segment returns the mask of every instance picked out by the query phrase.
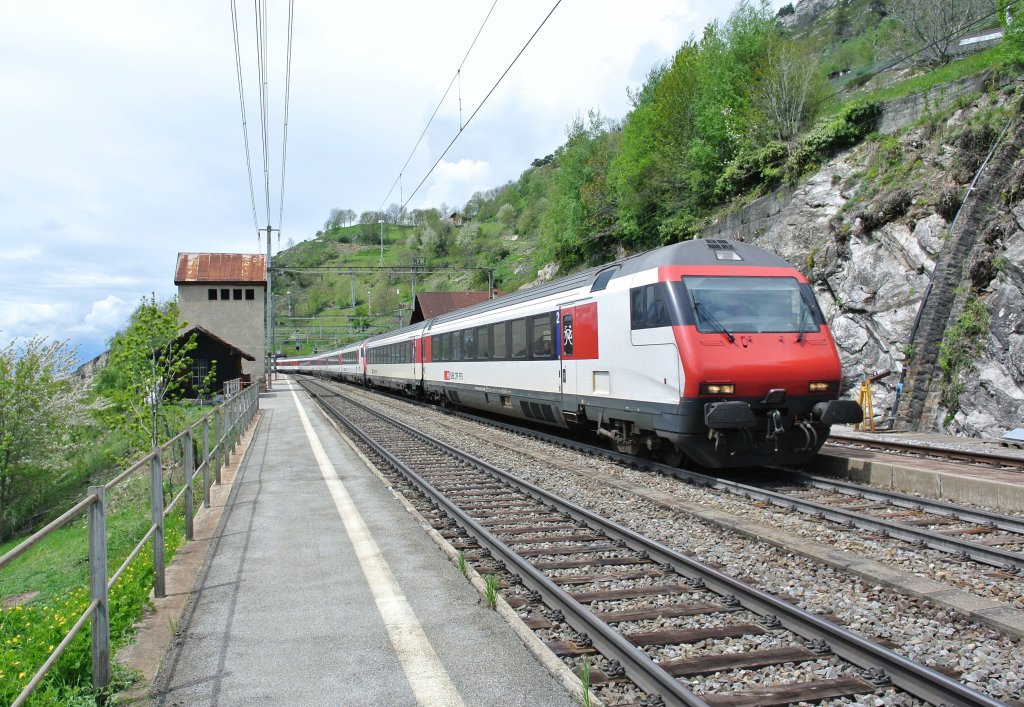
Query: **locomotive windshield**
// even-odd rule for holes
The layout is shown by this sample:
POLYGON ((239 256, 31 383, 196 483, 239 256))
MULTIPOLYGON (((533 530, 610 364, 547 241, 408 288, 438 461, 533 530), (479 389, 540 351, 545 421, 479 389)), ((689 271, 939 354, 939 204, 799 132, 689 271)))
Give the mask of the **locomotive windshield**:
POLYGON ((683 280, 690 302, 692 317, 701 333, 721 332, 731 337, 733 333, 768 332, 803 334, 818 331, 823 319, 809 287, 790 277, 706 277, 686 276, 683 280))

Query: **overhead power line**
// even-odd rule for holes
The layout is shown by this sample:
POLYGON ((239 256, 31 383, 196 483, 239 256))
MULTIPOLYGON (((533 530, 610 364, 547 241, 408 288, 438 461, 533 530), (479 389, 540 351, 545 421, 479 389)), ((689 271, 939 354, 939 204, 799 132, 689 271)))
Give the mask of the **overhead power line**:
POLYGON ((492 13, 497 4, 498 0, 494 0, 488 12, 469 46, 465 55, 449 84, 429 119, 396 178, 382 202, 379 211, 383 211, 384 206, 396 187, 400 184, 403 174, 421 143, 456 81, 461 81, 461 71, 492 13))
POLYGON ((546 23, 563 0, 557 1, 508 66, 460 128, 452 140, 409 196, 401 205, 403 210, 423 185, 461 135, 466 128, 494 92, 546 23))
POLYGON ((235 0, 231 0, 231 14, 237 77, 243 133, 245 153, 254 226, 258 231, 259 227, 256 212, 254 189, 246 117, 243 81, 242 77, 241 58, 239 46, 237 13, 235 0))
POLYGON ((267 31, 266 0, 254 0, 254 8, 256 23, 256 41, 258 77, 260 85, 261 139, 262 147, 266 217, 267 228, 270 226, 269 166, 269 120, 267 62, 267 31))
POLYGON ((278 224, 279 234, 283 223, 283 216, 286 164, 290 91, 290 81, 292 50, 294 6, 294 0, 289 0, 286 60, 285 90, 283 124, 281 175, 279 220, 278 224))

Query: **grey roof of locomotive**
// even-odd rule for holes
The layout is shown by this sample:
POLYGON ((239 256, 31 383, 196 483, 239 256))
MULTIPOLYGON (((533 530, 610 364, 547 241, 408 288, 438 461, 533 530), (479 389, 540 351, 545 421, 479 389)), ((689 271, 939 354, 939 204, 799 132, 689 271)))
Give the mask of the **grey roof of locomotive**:
MULTIPOLYGON (((740 265, 762 267, 792 267, 790 263, 776 255, 750 244, 736 241, 716 239, 697 239, 676 243, 582 271, 560 278, 545 284, 441 315, 431 320, 435 325, 540 298, 585 286, 593 282, 600 273, 615 269, 612 279, 629 276, 642 271, 665 266, 689 265, 722 267, 740 265), (716 251, 733 250, 743 260, 720 260, 716 255, 716 251)), ((369 338, 366 342, 422 329, 425 323, 418 323, 369 338)))

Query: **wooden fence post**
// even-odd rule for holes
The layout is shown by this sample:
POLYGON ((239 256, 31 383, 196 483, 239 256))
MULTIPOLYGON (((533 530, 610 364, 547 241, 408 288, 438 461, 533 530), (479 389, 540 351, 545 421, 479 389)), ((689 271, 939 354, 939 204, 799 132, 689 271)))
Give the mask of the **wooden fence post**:
POLYGON ((204 499, 203 504, 205 508, 210 508, 210 457, 209 434, 209 415, 205 415, 202 421, 202 454, 203 476, 204 499))
POLYGON ((154 446, 152 451, 151 466, 151 511, 152 523, 155 528, 152 539, 153 547, 154 596, 158 598, 166 597, 165 582, 164 553, 164 506, 162 476, 162 465, 160 447, 154 446))
POLYGON ((193 490, 194 472, 194 457, 193 440, 191 429, 187 429, 182 437, 183 453, 183 466, 185 486, 184 491, 185 537, 187 541, 192 541, 194 537, 194 494, 193 490))
POLYGON ((92 616, 92 672, 93 686, 98 689, 106 688, 109 684, 111 676, 110 655, 110 627, 107 567, 107 549, 105 507, 105 488, 101 486, 94 486, 89 488, 88 494, 96 496, 96 500, 89 506, 88 521, 89 553, 89 579, 91 600, 98 602, 92 616))

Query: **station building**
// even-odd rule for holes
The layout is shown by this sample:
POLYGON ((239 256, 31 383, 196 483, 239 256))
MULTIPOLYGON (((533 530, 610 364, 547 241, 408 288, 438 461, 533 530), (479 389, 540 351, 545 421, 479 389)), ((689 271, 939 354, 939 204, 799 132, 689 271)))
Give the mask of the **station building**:
POLYGON ((190 328, 199 328, 205 345, 194 353, 194 377, 200 377, 204 370, 209 371, 210 360, 218 360, 218 367, 240 365, 243 383, 263 384, 265 345, 265 311, 267 278, 266 257, 260 254, 220 253, 178 253, 175 275, 181 320, 190 328))

